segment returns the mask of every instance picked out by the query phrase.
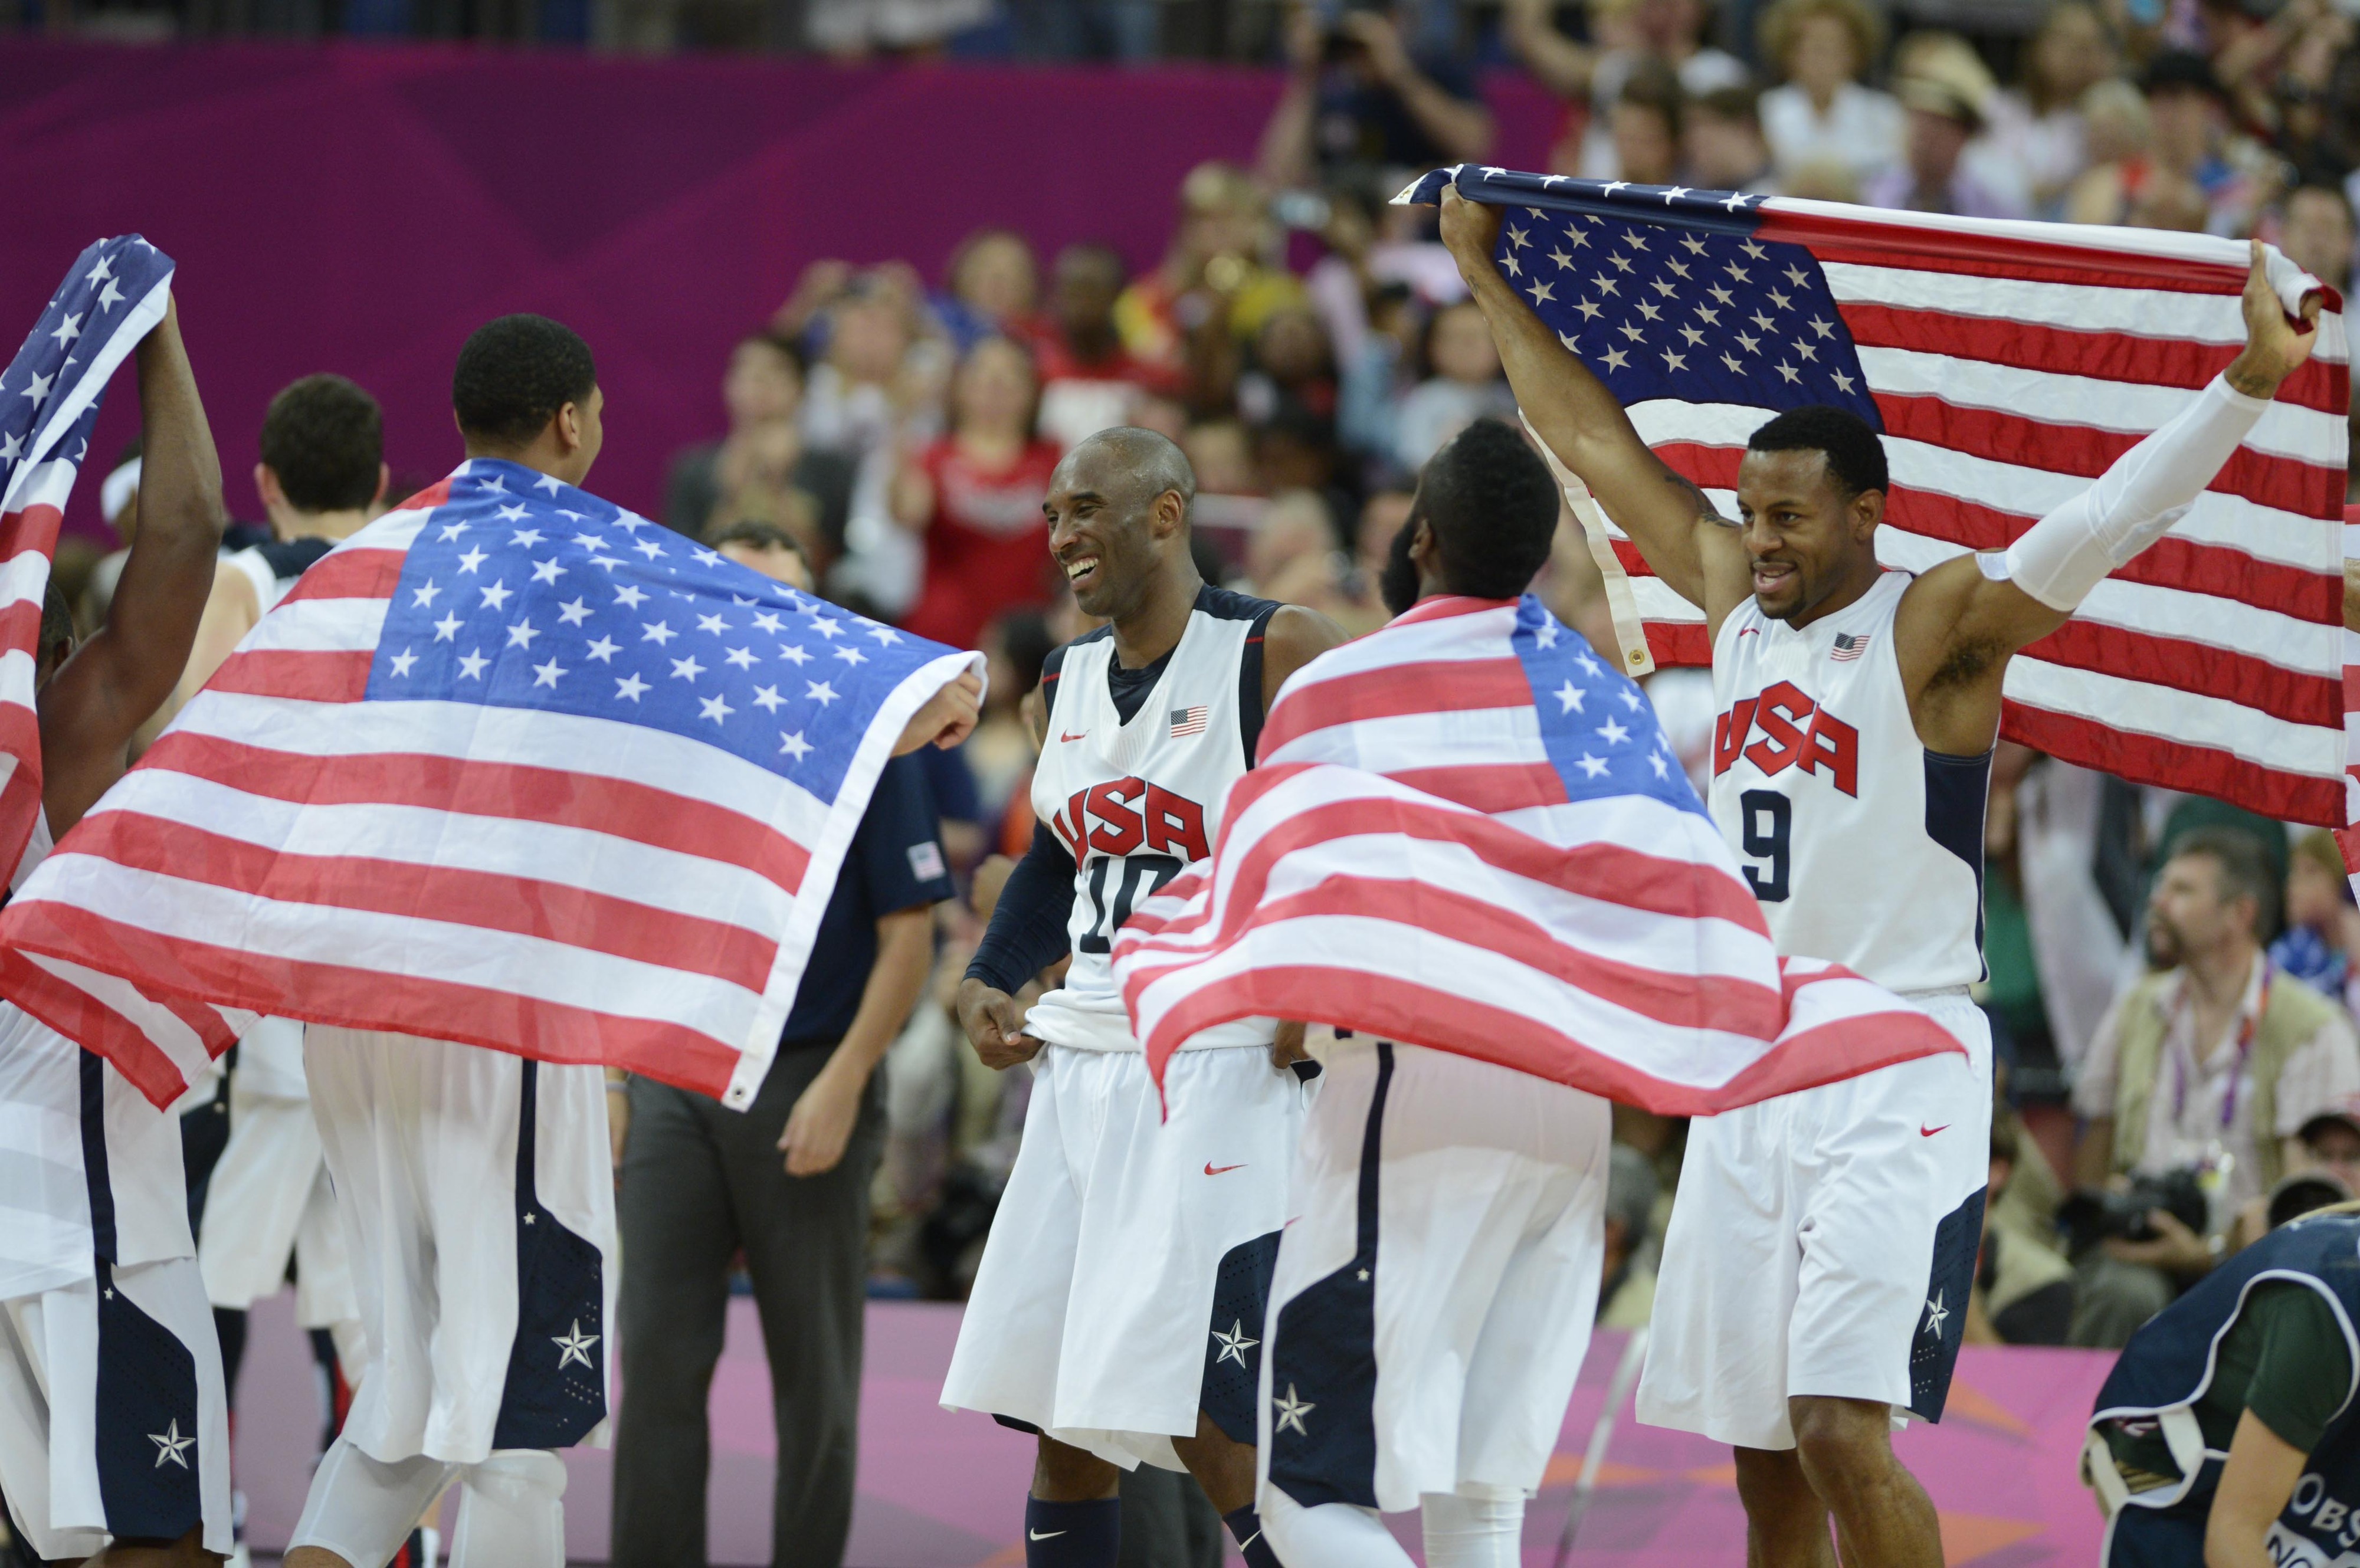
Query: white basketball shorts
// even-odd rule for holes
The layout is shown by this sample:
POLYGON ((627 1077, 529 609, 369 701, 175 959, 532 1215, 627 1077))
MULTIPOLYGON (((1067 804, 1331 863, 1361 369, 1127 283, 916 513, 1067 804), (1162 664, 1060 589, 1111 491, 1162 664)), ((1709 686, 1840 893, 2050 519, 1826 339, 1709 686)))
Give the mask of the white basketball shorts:
POLYGON ((1789 1397, 1828 1396, 1873 1400, 1938 1421, 1955 1364, 1981 1234, 1994 1090, 1989 1027, 1963 990, 1907 997, 1956 1036, 1966 1051, 1916 1060, 1692 1122, 1659 1272, 1648 1355, 1637 1394, 1638 1419, 1755 1449, 1792 1449, 1789 1397))
POLYGON ((1272 1290, 1260 1420, 1262 1481, 1306 1508, 1338 1502, 1396 1512, 1417 1507, 1420 1493, 1522 1496, 1538 1491, 1590 1341, 1602 1269, 1602 1224, 1611 1144, 1610 1108, 1603 1099, 1492 1063, 1415 1046, 1349 1038, 1339 1041, 1305 1131, 1272 1290))
POLYGON ((102 1551, 111 1539, 175 1541, 201 1525, 204 1550, 224 1554, 233 1548, 227 1410, 219 1342, 193 1258, 118 1267, 99 1260, 94 1278, 0 1303, 0 1490, 38 1558, 79 1560, 102 1551))
POLYGON ((311 1102, 345 1239, 367 1359, 342 1435, 372 1459, 389 1465, 421 1455, 462 1465, 479 1463, 496 1449, 556 1449, 593 1440, 606 1422, 614 1225, 612 1179, 603 1073, 596 1066, 556 1066, 462 1044, 312 1025, 306 1031, 305 1059, 311 1102))
POLYGON ((1179 1051, 1167 1063, 1165 1120, 1142 1054, 1045 1045, 1040 1053, 1018 1157, 993 1222, 941 1398, 945 1408, 980 1410, 1094 1453, 1128 1469, 1144 1463, 1182 1469, 1170 1438, 1195 1434, 1201 1409, 1232 1439, 1251 1443, 1263 1304, 1286 1211, 1286 1185, 1306 1101, 1317 1094, 1256 1046, 1179 1051))

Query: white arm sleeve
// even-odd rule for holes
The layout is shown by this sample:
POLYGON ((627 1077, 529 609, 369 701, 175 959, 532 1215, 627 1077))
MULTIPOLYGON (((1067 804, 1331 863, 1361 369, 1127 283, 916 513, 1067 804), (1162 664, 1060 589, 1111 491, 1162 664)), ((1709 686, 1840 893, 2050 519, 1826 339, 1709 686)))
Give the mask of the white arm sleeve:
POLYGON ((1987 556, 1983 563, 1987 576, 2004 576, 2037 600, 2058 611, 2070 613, 2102 579, 2159 538, 2190 508, 2270 405, 2269 401, 2239 394, 2218 376, 2183 410, 2125 452, 2086 489, 2042 518, 2005 550, 2002 572, 1987 556))

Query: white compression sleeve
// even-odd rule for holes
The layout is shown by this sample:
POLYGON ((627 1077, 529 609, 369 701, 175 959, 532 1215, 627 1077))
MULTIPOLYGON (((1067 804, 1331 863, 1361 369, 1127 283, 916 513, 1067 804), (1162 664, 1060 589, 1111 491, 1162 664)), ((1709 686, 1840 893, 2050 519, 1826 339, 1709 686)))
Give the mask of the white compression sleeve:
POLYGON ((1265 1483, 1259 1494, 1259 1514, 1270 1543, 1285 1568, 1415 1568, 1412 1558, 1396 1541, 1376 1511, 1339 1502, 1303 1508, 1273 1484, 1265 1483))
POLYGON ((2187 408, 2125 452, 2086 489, 2042 518, 2005 550, 2004 573, 1985 557, 1985 575, 2003 576, 2051 609, 2070 613, 2103 577, 2161 537, 2192 505, 2271 404, 2237 392, 2217 376, 2187 408))
POLYGON ((462 1494, 449 1556, 450 1568, 563 1568, 565 1555, 563 1498, 568 1475, 556 1454, 539 1450, 499 1450, 461 1471, 462 1494))
POLYGON ((1526 1500, 1521 1493, 1503 1496, 1475 1497, 1458 1494, 1426 1493, 1420 1497, 1426 1568, 1522 1568, 1522 1532, 1526 1500))

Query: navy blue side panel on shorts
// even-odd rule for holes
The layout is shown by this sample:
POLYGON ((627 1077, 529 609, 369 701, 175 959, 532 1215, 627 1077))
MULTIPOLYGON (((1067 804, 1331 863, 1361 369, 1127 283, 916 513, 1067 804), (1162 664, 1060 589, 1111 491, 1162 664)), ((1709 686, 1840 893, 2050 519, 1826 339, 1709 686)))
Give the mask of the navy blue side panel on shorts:
POLYGON ((538 1063, 524 1062, 516 1182, 519 1317, 500 1409, 492 1441, 493 1448, 558 1449, 580 1443, 605 1416, 606 1350, 601 1256, 595 1244, 565 1228, 537 1200, 534 1182, 538 1063))
POLYGON ((2212 1492, 2207 1488, 2198 1497, 2171 1508, 2155 1509, 2125 1504, 2108 1530, 2102 1560, 2104 1568, 2204 1568, 2204 1540, 2212 1492))
POLYGON ((1377 1373, 1374 1345, 1379 1187, 1383 1117, 1395 1058, 1390 1042, 1377 1044, 1378 1072, 1363 1140, 1358 1197, 1358 1233, 1355 1256, 1340 1269, 1306 1288, 1281 1308, 1272 1356, 1273 1425, 1269 1462, 1269 1478, 1303 1508, 1338 1502, 1373 1508, 1376 1449, 1373 1407, 1377 1373))
POLYGON ((102 1262, 112 1262, 117 1255, 118 1240, 115 1213, 112 1193, 104 1117, 104 1059, 88 1051, 78 1052, 81 1142, 95 1254, 102 1262))
POLYGON ((1251 1446, 1257 1442, 1257 1401, 1260 1372, 1260 1347, 1282 1231, 1275 1230, 1230 1248, 1219 1265, 1209 1322, 1209 1335, 1199 1406, 1231 1440, 1251 1446))
POLYGON ((110 1534, 140 1541, 174 1541, 202 1523, 198 1443, 198 1387, 194 1359, 189 1347, 114 1287, 112 1266, 104 1257, 97 1261, 98 1329, 95 1448, 100 1493, 110 1534))
POLYGON ((1937 1225, 1928 1287, 1909 1355, 1911 1412, 1929 1421, 1939 1421, 1962 1340, 1966 1308, 1980 1246, 1986 1193, 1980 1189, 1937 1225))

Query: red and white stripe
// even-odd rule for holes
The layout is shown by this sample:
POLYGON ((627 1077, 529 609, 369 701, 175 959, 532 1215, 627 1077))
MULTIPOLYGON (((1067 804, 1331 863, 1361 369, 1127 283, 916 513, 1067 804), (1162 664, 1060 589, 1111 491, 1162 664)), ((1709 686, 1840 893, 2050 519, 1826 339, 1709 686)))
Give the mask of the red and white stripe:
MULTIPOLYGON (((2002 548, 2184 406, 2243 345, 2244 245, 2204 236, 1923 217, 1775 198, 1763 205, 1758 239, 1807 245, 1819 260, 1883 417, 1893 485, 1877 549, 1886 564, 1920 571, 1961 551, 2002 548)), ((2314 353, 2194 507, 2165 538, 2100 584, 2064 629, 2022 651, 2008 670, 2003 734, 2064 758, 2139 780, 2214 795, 2284 819, 2344 825, 2341 570, 2349 367, 2341 301, 2329 294, 2314 353)), ((1757 408, 1658 400, 1631 409, 1641 436, 1733 518, 1735 473, 1747 437, 1766 417, 1757 408)), ((1611 532, 1656 662, 1708 664, 1701 612, 1660 584, 1618 529, 1611 532)))
POLYGON ((261 622, 168 732, 48 858, 0 918, 0 991, 115 1064, 160 1105, 232 1042, 252 1015, 208 1004, 227 997, 254 1012, 472 1043, 556 1062, 600 1062, 745 1105, 767 1070, 841 859, 896 735, 948 673, 912 678, 880 712, 835 803, 730 754, 653 729, 569 714, 426 702, 364 702, 372 654, 407 549, 444 492, 438 485, 325 556, 261 622))
POLYGON ((1515 606, 1444 599, 1315 661, 1289 681, 1263 735, 1262 765, 1232 786, 1214 856, 1185 870, 1117 934, 1113 964, 1154 1073, 1187 1037, 1220 1023, 1256 1015, 1305 1018, 1480 1058, 1668 1115, 1704 1115, 1958 1046, 1923 1014, 1839 965, 1777 958, 1757 903, 1710 819, 1644 796, 1570 800, 1546 753, 1529 685, 1509 641, 1515 606))

